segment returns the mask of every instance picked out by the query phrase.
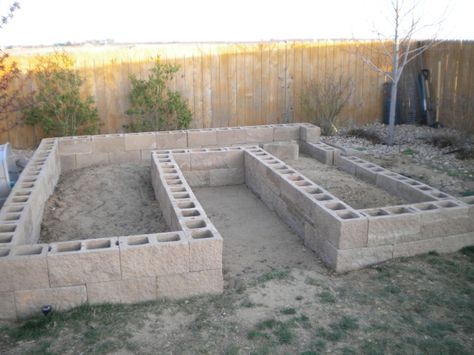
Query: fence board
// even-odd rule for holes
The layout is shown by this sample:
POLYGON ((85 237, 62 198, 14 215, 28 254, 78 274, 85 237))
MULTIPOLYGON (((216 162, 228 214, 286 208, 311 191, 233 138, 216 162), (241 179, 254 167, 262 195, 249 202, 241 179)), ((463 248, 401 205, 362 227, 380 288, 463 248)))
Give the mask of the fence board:
MULTIPOLYGON (((306 120, 300 104, 305 84, 308 80, 320 80, 328 73, 342 74, 353 79, 355 92, 339 117, 339 124, 345 125, 366 123, 380 120, 382 115, 382 85, 386 78, 367 67, 356 54, 356 45, 360 48, 360 52, 371 57, 381 66, 385 60, 381 44, 368 42, 358 44, 352 41, 330 41, 325 40, 252 43, 208 44, 177 44, 67 48, 77 60, 76 66, 85 80, 81 93, 95 98, 101 122, 100 129, 102 133, 120 132, 128 121, 125 112, 129 105, 128 98, 130 88, 129 75, 134 74, 145 79, 157 55, 165 62, 181 66, 170 86, 180 92, 187 100, 193 115, 192 127, 211 127, 286 122, 306 120)), ((474 91, 474 43, 470 41, 448 41, 427 51, 423 57, 424 66, 432 71, 431 88, 433 100, 439 99, 441 124, 449 126, 473 129, 474 124, 469 119, 474 113, 474 104, 469 103, 474 91), (438 81, 438 62, 441 63, 440 84, 440 98, 436 97, 438 81)), ((15 120, 14 114, 0 122, 0 143, 9 141, 16 147, 32 147, 42 137, 41 130, 23 125, 17 126, 6 132, 1 132, 1 128, 15 120)), ((35 54, 51 52, 51 49, 11 50, 12 57, 16 58, 24 71, 31 68, 35 54)), ((414 61, 406 80, 413 81, 419 70, 420 61, 414 61)), ((29 92, 33 85, 29 82, 23 92, 29 92)))

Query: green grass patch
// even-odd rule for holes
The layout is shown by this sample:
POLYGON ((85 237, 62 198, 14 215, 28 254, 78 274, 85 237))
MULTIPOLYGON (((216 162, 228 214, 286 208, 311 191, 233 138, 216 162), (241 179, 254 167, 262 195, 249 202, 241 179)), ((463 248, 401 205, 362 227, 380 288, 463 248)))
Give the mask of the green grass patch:
POLYGON ((287 307, 289 308, 284 308, 281 310, 280 311, 281 314, 288 315, 293 315, 297 313, 295 308, 293 308, 287 307))
POLYGON ((328 291, 323 291, 318 295, 321 303, 331 304, 336 303, 336 298, 333 294, 328 291))
POLYGON ((273 280, 281 280, 288 279, 290 275, 290 270, 286 269, 275 269, 264 273, 257 278, 258 283, 264 283, 273 280))

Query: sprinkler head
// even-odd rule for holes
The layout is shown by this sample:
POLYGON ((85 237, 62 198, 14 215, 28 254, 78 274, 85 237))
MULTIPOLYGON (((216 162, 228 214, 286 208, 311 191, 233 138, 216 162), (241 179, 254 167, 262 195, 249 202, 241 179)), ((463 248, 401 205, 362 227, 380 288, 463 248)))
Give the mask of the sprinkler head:
POLYGON ((52 310, 52 306, 50 305, 44 305, 41 307, 41 311, 46 317, 52 310))

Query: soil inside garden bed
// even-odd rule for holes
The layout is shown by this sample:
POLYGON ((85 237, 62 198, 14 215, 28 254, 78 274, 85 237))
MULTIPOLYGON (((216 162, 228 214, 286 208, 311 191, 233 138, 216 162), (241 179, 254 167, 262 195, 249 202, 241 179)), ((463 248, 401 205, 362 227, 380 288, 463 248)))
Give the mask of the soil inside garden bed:
POLYGON ((295 160, 286 160, 285 162, 293 168, 355 209, 360 209, 380 207, 398 205, 407 203, 408 202, 396 196, 391 194, 380 188, 357 178, 352 175, 341 170, 336 167, 323 164, 305 154, 300 154, 299 159, 295 160))
POLYGON ((125 164, 102 166, 80 169, 62 174, 54 192, 45 206, 40 241, 46 243, 58 241, 72 240, 162 232, 169 230, 154 195, 151 179, 150 167, 139 163, 129 163, 125 164))

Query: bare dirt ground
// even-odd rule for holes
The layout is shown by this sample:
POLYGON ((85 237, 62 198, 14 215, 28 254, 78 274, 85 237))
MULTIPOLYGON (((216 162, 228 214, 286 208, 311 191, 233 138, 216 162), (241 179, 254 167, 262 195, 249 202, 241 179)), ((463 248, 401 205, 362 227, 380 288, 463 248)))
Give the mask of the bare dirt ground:
POLYGON ((356 209, 361 209, 397 205, 407 203, 404 200, 388 193, 384 190, 373 185, 365 182, 333 166, 329 166, 321 163, 305 154, 301 154, 298 160, 290 160, 284 161, 289 165, 304 175, 317 184, 321 186, 352 207, 356 209))
POLYGON ((168 230, 154 195, 151 179, 150 167, 143 164, 130 163, 126 164, 103 166, 81 169, 62 174, 53 195, 46 203, 41 232, 40 241, 45 243, 59 241, 129 235, 162 232, 168 230))
MULTIPOLYGON (((53 313, 49 316, 16 323, 0 323, 0 352, 8 354, 40 353, 45 354, 107 353, 122 354, 324 354, 470 354, 474 346, 474 248, 467 248, 460 252, 448 255, 430 254, 413 258, 393 260, 384 264, 336 276, 324 267, 313 253, 305 248, 298 237, 294 234, 244 186, 228 187, 195 189, 198 198, 224 238, 224 266, 225 294, 180 301, 159 301, 136 305, 83 306, 66 313, 53 313)), ((353 199, 353 204, 362 203, 356 197, 368 193, 361 184, 359 192, 352 197, 350 189, 329 190, 341 198, 353 199)), ((299 170, 307 169, 303 160, 290 165, 299 170)), ((311 165, 304 174, 309 176, 316 167, 311 165)), ((377 203, 393 203, 387 199, 377 203)), ((322 176, 314 175, 315 181, 322 176)), ((109 194, 117 190, 110 188, 109 194)), ((94 199, 92 191, 89 198, 94 199)))

